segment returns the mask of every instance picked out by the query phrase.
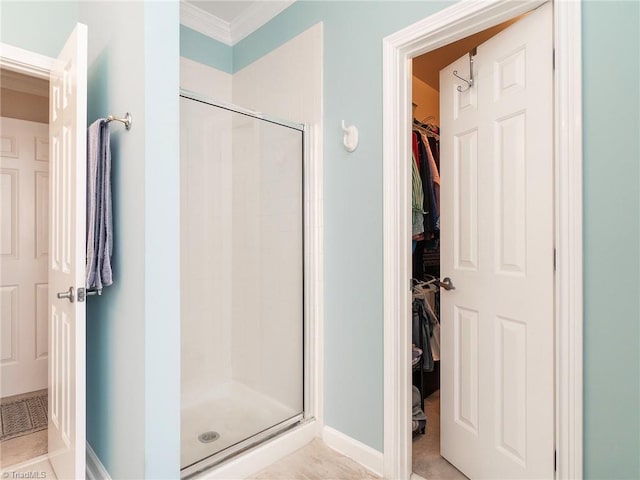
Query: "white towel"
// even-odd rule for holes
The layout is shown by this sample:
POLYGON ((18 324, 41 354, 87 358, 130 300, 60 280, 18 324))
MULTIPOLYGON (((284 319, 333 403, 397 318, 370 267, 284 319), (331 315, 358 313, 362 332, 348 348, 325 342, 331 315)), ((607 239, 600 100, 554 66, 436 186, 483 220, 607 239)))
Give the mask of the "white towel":
POLYGON ((87 145, 87 201, 86 224, 87 228, 86 257, 86 289, 91 290, 97 290, 100 294, 103 287, 113 284, 112 277, 111 260, 113 245, 111 183, 110 177, 111 169, 110 140, 109 123, 104 119, 99 119, 88 128, 87 145))

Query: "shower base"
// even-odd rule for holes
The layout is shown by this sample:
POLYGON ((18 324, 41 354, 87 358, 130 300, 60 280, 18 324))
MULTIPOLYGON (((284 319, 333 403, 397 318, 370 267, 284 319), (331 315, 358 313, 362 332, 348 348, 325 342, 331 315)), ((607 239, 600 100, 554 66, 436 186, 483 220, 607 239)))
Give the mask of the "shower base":
POLYGON ((181 416, 181 469, 194 464, 274 425, 300 413, 239 382, 231 382, 213 392, 207 397, 198 402, 192 402, 182 407, 181 416), (220 435, 216 440, 206 443, 199 440, 199 436, 207 432, 215 432, 220 435))

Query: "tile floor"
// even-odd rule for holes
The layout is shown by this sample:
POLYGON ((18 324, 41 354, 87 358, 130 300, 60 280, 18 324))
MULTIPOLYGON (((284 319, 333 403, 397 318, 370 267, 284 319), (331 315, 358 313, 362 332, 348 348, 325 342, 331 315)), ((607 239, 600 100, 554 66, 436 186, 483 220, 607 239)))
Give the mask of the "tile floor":
POLYGON ((319 439, 315 439, 309 444, 252 476, 250 480, 370 480, 383 478, 369 471, 356 462, 331 449, 319 439))
POLYGON ((425 399, 425 413, 427 417, 427 426, 425 434, 414 437, 413 442, 412 457, 413 471, 426 479, 442 479, 467 480, 467 477, 458 470, 440 455, 440 391, 438 390, 425 399))
POLYGON ((24 462, 2 469, 0 475, 4 479, 9 479, 28 478, 37 479, 56 480, 56 476, 49 461, 46 457, 39 457, 30 461, 24 462))
POLYGON ((46 429, 41 431, 25 435, 0 442, 0 468, 5 468, 12 465, 18 464, 47 453, 48 433, 46 429))
MULTIPOLYGON (((356 462, 326 446, 319 438, 308 445, 250 477, 251 480, 374 480, 381 478, 356 462)), ((426 479, 444 479, 467 480, 465 476, 439 455, 439 419, 440 407, 439 390, 425 400, 425 410, 428 418, 427 433, 415 438, 413 444, 413 471, 426 479)), ((0 442, 0 465, 3 478, 14 478, 14 473, 31 473, 33 478, 44 478, 48 480, 56 478, 48 459, 41 454, 46 454, 47 438, 47 430, 0 442)))

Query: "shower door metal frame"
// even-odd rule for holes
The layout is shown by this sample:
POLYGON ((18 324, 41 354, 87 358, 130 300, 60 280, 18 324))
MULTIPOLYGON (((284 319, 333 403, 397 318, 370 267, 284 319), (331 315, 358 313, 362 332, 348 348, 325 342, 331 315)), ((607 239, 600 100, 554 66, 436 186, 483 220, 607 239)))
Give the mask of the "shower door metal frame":
POLYGON ((306 193, 305 184, 306 162, 309 157, 309 144, 308 137, 309 131, 306 125, 281 119, 271 115, 258 112, 233 104, 216 100, 195 92, 180 88, 179 96, 183 98, 240 114, 299 131, 302 136, 302 149, 301 153, 302 169, 302 202, 301 209, 302 219, 302 311, 303 335, 301 340, 303 368, 303 387, 302 391, 303 399, 303 408, 302 412, 259 432, 224 449, 203 458, 195 463, 180 469, 180 479, 188 479, 213 468, 221 463, 295 427, 306 422, 314 420, 311 403, 313 396, 311 382, 308 381, 311 376, 310 367, 313 361, 311 357, 309 337, 311 330, 307 326, 306 309, 306 238, 305 234, 306 224, 305 208, 306 204, 306 193))
MULTIPOLYGON (((192 100, 212 106, 220 108, 237 113, 286 127, 303 132, 303 145, 304 143, 305 126, 306 125, 281 119, 271 115, 255 111, 233 104, 212 99, 204 95, 181 88, 180 91, 180 97, 192 100)), ((303 148, 303 167, 304 165, 304 146, 303 148)))

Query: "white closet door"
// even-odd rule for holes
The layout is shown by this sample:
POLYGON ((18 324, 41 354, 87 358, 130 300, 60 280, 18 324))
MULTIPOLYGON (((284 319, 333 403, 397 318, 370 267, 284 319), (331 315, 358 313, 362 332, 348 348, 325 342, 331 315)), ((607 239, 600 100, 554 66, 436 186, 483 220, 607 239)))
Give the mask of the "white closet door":
POLYGON ((442 317, 441 404, 441 454, 470 478, 554 478, 554 325, 553 218, 552 79, 552 7, 549 2, 477 48, 474 65, 475 85, 462 93, 456 90, 467 86, 453 75, 454 69, 463 77, 469 76, 469 56, 465 56, 441 71, 441 226, 442 276, 451 278, 456 290, 441 290, 442 317))

